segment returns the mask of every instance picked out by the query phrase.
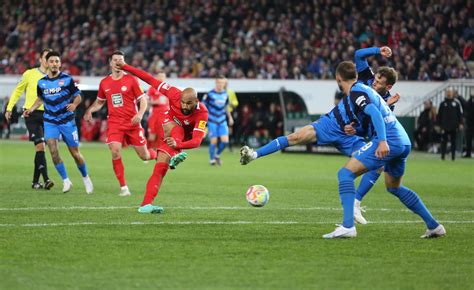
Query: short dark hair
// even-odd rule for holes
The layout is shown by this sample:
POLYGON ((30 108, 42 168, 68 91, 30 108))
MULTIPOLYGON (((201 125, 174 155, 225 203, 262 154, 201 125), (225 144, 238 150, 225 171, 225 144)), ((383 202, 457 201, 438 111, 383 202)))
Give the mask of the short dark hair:
POLYGON ((125 53, 123 51, 119 50, 115 50, 111 55, 110 53, 109 60, 110 61, 114 55, 118 55, 125 56, 125 53))
POLYGON ((396 70, 390 67, 384 66, 383 66, 378 69, 377 74, 381 75, 379 76, 381 77, 385 77, 386 79, 386 84, 389 85, 393 85, 396 83, 398 76, 396 70))
POLYGON ((60 58, 61 56, 61 54, 59 52, 55 51, 53 51, 53 50, 49 52, 46 56, 46 60, 49 60, 50 57, 56 56, 60 58))
POLYGON ((336 74, 339 74, 343 80, 344 81, 355 79, 357 79, 357 73, 356 68, 354 63, 350 61, 344 61, 340 63, 339 63, 336 69, 336 74))
POLYGON ((46 48, 42 50, 40 54, 40 58, 41 57, 43 56, 45 52, 49 52, 48 53, 53 51, 53 50, 49 48, 46 48))

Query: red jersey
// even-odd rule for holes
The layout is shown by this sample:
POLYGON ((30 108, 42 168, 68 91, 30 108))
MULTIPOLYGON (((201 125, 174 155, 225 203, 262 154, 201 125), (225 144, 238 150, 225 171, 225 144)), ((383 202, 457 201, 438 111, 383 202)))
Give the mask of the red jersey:
POLYGON ((152 114, 158 112, 165 112, 169 110, 169 102, 167 97, 163 94, 157 91, 155 87, 150 87, 147 93, 151 101, 155 101, 159 102, 157 104, 153 104, 149 114, 152 114))
POLYGON ((206 124, 208 119, 208 111, 204 104, 198 102, 196 109, 190 115, 186 115, 181 112, 181 97, 182 91, 179 89, 164 82, 161 83, 156 90, 166 96, 169 100, 170 108, 165 118, 164 123, 170 121, 174 121, 179 125, 184 128, 185 133, 185 137, 183 141, 190 140, 192 136, 194 130, 198 130, 205 133, 206 124))
POLYGON ((123 129, 132 129, 141 127, 140 123, 132 125, 131 120, 138 113, 137 101, 144 96, 144 94, 140 87, 136 78, 129 74, 124 74, 123 77, 117 80, 112 79, 111 74, 100 82, 97 99, 107 101, 108 115, 108 124, 123 129))

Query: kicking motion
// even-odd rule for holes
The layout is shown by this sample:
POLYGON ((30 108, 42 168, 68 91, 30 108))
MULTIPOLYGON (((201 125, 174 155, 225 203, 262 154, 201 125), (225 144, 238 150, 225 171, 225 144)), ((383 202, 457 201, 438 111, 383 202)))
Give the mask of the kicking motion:
POLYGON ((208 117, 208 112, 205 106, 198 101, 196 89, 191 88, 187 88, 182 91, 175 87, 154 78, 149 74, 141 70, 126 64, 121 60, 115 64, 117 69, 122 69, 133 74, 155 88, 169 99, 170 109, 166 114, 162 124, 165 137, 164 142, 160 143, 153 173, 147 182, 145 196, 138 210, 139 213, 161 213, 165 210, 160 206, 152 204, 158 193, 162 182, 169 168, 176 169, 177 165, 185 160, 188 155, 182 149, 190 149, 199 147, 205 134, 205 130, 208 117))

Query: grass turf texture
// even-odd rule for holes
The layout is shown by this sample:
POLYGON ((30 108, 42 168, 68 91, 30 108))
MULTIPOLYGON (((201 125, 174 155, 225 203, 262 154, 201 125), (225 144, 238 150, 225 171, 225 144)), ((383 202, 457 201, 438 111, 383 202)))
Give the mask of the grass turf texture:
POLYGON ((70 193, 63 194, 61 182, 48 154, 49 173, 57 185, 50 191, 31 189, 33 145, 25 142, 0 142, 0 289, 166 289, 172 288, 217 289, 283 288, 342 289, 473 289, 473 249, 474 211, 472 182, 474 162, 470 160, 440 161, 437 155, 411 154, 404 183, 419 194, 438 220, 444 221, 449 236, 441 239, 422 240, 418 237, 426 230, 419 218, 406 210, 397 199, 385 192, 382 178, 362 203, 367 207, 366 217, 372 224, 358 227, 358 238, 349 240, 322 240, 321 235, 330 232, 341 219, 336 173, 347 159, 343 157, 299 154, 278 154, 261 159, 244 167, 239 165, 237 147, 233 154, 226 152, 222 158, 224 165, 220 168, 208 166, 207 148, 188 151, 190 157, 175 171, 169 171, 156 204, 166 207, 163 215, 139 215, 137 211, 147 180, 153 169, 153 162, 144 165, 131 148, 123 151, 126 177, 133 196, 126 198, 118 197, 119 187, 114 175, 109 150, 103 144, 85 144, 81 148, 95 187, 94 195, 86 195, 79 172, 62 142, 60 151, 74 186, 70 193), (245 190, 252 184, 263 184, 270 190, 270 201, 264 208, 252 208, 245 201, 245 190))

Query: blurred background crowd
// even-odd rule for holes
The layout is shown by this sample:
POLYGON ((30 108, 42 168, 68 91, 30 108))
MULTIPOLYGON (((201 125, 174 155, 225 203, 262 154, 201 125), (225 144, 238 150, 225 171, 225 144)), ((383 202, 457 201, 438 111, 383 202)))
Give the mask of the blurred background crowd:
POLYGON ((361 47, 389 45, 395 53, 388 63, 374 59, 373 67, 388 64, 398 71, 402 80, 439 80, 468 77, 473 73, 473 45, 474 33, 473 2, 458 0, 396 1, 359 1, 339 0, 307 1, 257 0, 253 1, 215 0, 188 1, 184 0, 157 1, 143 0, 128 1, 98 0, 83 1, 77 0, 4 0, 0 14, 0 74, 20 74, 37 61, 36 52, 47 46, 62 52, 63 69, 73 75, 101 76, 108 73, 107 56, 118 47, 126 53, 131 63, 153 73, 164 70, 169 77, 191 78, 211 78, 222 75, 232 78, 292 79, 326 79, 334 77, 335 66, 342 60, 352 59, 353 51, 361 47))

